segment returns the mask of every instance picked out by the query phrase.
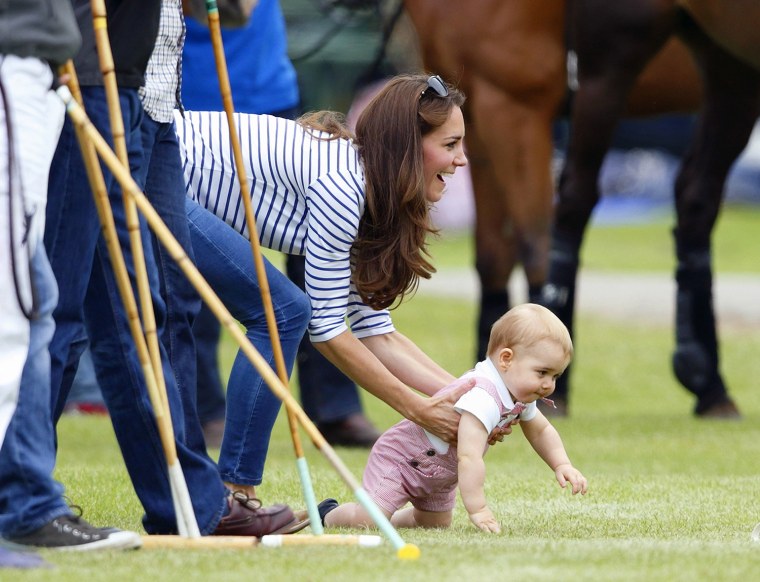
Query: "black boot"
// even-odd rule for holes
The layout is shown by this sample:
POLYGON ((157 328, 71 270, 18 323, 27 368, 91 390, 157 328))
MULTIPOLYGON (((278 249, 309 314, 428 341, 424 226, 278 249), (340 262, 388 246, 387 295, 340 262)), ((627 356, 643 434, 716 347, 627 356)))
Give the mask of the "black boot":
POLYGON ((676 273, 677 290, 676 305, 676 344, 672 359, 673 372, 683 386, 698 398, 694 412, 699 417, 739 418, 739 413, 729 396, 719 370, 718 341, 713 308, 711 257, 710 248, 688 248, 676 241, 678 262, 676 273))
POLYGON ((506 289, 502 291, 488 292, 481 292, 480 310, 477 331, 477 351, 476 355, 477 361, 482 361, 486 357, 488 344, 492 325, 510 308, 510 302, 509 293, 506 289))
MULTIPOLYGON (((579 267, 579 257, 580 241, 576 241, 573 237, 560 235, 556 231, 553 235, 552 248, 549 255, 549 267, 547 281, 542 290, 540 303, 552 311, 567 326, 572 338, 573 334, 574 310, 577 274, 579 267)), ((556 383, 555 391, 552 397, 557 407, 553 409, 546 407, 541 408, 547 415, 562 416, 567 415, 567 405, 569 397, 569 380, 571 369, 570 365, 556 383)))

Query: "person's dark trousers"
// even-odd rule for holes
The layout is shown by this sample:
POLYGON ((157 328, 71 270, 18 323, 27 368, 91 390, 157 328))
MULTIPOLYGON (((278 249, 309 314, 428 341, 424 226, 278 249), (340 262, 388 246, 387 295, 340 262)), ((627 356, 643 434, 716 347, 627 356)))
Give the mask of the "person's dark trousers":
MULTIPOLYGON (((79 356, 89 335, 96 372, 130 478, 146 513, 143 524, 148 533, 176 533, 176 522, 164 455, 147 389, 104 240, 102 235, 72 123, 67 120, 51 167, 45 243, 59 286, 59 301, 54 314, 56 329, 50 346, 52 400, 57 420, 72 382, 79 356)), ((203 451, 188 444, 188 436, 181 395, 163 344, 161 352, 167 392, 176 438, 178 459, 182 467, 201 533, 214 532, 226 507, 226 490, 215 464, 203 451)), ((131 167, 138 180, 144 166, 142 136, 143 109, 136 89, 119 89, 131 167)), ((140 226, 159 336, 163 334, 167 311, 159 292, 158 272, 147 227, 142 219, 140 226)), ((107 171, 105 177, 117 230, 134 289, 134 275, 120 188, 107 171)), ((102 134, 110 139, 109 120, 103 87, 83 87, 82 92, 89 118, 102 134)))
MULTIPOLYGON (((315 349, 306 334, 300 344, 296 362, 302 407, 311 420, 316 424, 333 423, 343 420, 353 414, 363 412, 357 388, 354 383, 315 349)), ((305 289, 305 257, 298 255, 288 255, 286 263, 287 276, 301 289, 305 289)))
POLYGON ((197 409, 199 418, 202 425, 225 418, 225 395, 220 376, 218 358, 218 348, 221 332, 221 327, 217 319, 204 303, 193 324, 193 330, 196 346, 197 374, 197 409))

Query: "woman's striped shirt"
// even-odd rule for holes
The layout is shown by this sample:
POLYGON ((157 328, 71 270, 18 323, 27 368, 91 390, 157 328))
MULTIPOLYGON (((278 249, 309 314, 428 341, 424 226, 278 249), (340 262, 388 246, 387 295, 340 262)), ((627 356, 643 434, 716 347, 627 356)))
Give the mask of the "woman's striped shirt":
MULTIPOLYGON (((294 121, 271 116, 236 113, 235 117, 260 245, 286 253, 306 255, 306 289, 313 310, 308 332, 313 342, 326 341, 347 330, 346 319, 357 338, 391 332, 394 328, 387 310, 375 311, 362 302, 351 281, 350 250, 356 237, 365 202, 364 177, 358 154, 351 141, 344 139, 319 139, 294 121)), ((183 164, 187 195, 222 219, 247 238, 248 232, 229 136, 226 113, 220 112, 176 112, 175 118, 183 164)))

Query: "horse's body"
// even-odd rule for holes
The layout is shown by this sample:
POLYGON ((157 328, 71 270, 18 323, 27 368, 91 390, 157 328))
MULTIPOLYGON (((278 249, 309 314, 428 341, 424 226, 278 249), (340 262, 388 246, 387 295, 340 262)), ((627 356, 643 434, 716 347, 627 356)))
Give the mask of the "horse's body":
POLYGON ((532 297, 536 299, 545 279, 554 188, 550 171, 553 148, 551 137, 552 122, 563 101, 566 87, 563 4, 554 0, 486 1, 461 3, 455 0, 405 0, 406 8, 417 31, 425 67, 455 83, 466 93, 467 149, 472 177, 476 212, 476 266, 481 285, 481 310, 479 328, 480 354, 491 324, 508 308, 507 283, 514 266, 519 262, 523 266, 532 297))
MULTIPOLYGON (((528 284, 528 298, 537 302, 546 277, 554 192, 551 165, 553 151, 552 123, 563 108, 567 94, 566 56, 567 52, 566 3, 556 0, 481 0, 462 3, 456 0, 405 0, 405 6, 417 31, 425 67, 458 84, 468 96, 465 114, 468 125, 466 138, 475 199, 476 217, 475 233, 476 265, 482 291, 478 327, 478 357, 484 355, 491 324, 510 306, 506 285, 516 265, 522 265, 528 284)), ((684 46, 675 41, 668 43, 638 78, 626 104, 628 113, 638 115, 695 109, 701 97, 698 75, 684 46)))
MULTIPOLYGON (((465 113, 468 124, 467 142, 475 196, 476 218, 476 266, 481 285, 481 305, 478 326, 478 355, 482 357, 491 323, 509 307, 506 283, 517 263, 523 266, 529 286, 529 299, 546 303, 572 328, 573 304, 579 253, 586 226, 599 196, 597 185, 600 166, 609 147, 615 125, 622 115, 644 115, 696 110, 705 97, 694 141, 686 157, 676 185, 677 224, 675 234, 678 259, 677 347, 673 365, 678 379, 697 396, 696 414, 710 416, 737 415, 718 371, 717 340, 711 298, 710 235, 719 210, 726 173, 746 143, 758 112, 758 78, 751 66, 760 64, 756 23, 760 21, 760 8, 755 0, 647 0, 610 2, 606 0, 483 0, 464 3, 453 0, 405 0, 405 5, 418 33, 424 65, 459 85, 468 96, 465 113), (578 55, 580 89, 573 100, 570 148, 560 185, 554 228, 550 237, 554 188, 551 180, 552 122, 562 108, 566 93, 565 54, 569 43, 578 55), (708 33, 727 49, 719 48, 708 33), (743 61, 729 55, 733 50, 743 61)), ((567 374, 556 390, 559 400, 567 400, 567 374)))
MULTIPOLYGON (((694 19, 674 1, 610 2, 606 0, 573 0, 572 22, 578 57, 579 88, 574 100, 571 124, 573 128, 565 167, 561 178, 553 231, 551 261, 542 299, 572 328, 575 284, 583 235, 599 195, 597 184, 600 167, 634 80, 651 58, 675 34, 686 42, 701 70, 704 97, 694 138, 683 160, 675 186, 676 225, 674 232, 677 259, 676 346, 672 364, 678 380, 697 397, 696 414, 703 416, 738 416, 719 372, 718 342, 712 303, 711 234, 722 202, 724 182, 731 165, 745 147, 760 110, 760 73, 748 63, 760 64, 760 44, 753 30, 760 17, 760 4, 746 0, 722 2, 681 0, 684 7, 694 11, 694 19), (742 55, 742 61, 714 42, 697 21, 723 38, 725 45, 742 55), (738 19, 732 27, 720 19, 730 15, 738 19), (715 11, 717 4, 725 4, 731 10, 715 11), (741 4, 742 13, 734 11, 741 4)), ((558 385, 557 394, 560 399, 567 399, 567 380, 558 385)))
POLYGON ((743 60, 754 68, 760 70, 760 39, 757 33, 758 18, 760 18, 760 8, 756 0, 679 0, 679 5, 689 12, 703 30, 711 37, 713 41, 722 46, 726 51, 743 60))

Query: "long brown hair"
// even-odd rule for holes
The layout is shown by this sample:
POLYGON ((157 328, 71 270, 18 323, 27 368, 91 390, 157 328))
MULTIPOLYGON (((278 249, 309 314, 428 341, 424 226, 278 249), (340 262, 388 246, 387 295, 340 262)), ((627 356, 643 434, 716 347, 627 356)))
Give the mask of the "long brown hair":
POLYGON ((363 301, 374 309, 388 308, 416 290, 420 277, 429 278, 435 269, 428 259, 426 240, 427 234, 436 232, 430 222, 424 183, 422 138, 442 125, 449 119, 452 109, 463 105, 465 98, 460 91, 450 86, 448 96, 442 97, 427 87, 428 75, 399 75, 389 81, 364 109, 357 121, 355 142, 363 163, 366 187, 366 206, 352 250, 352 273, 353 281, 363 301))
POLYGON ((363 301, 373 309, 383 309, 403 300, 406 295, 415 291, 420 277, 429 278, 436 270, 427 258, 426 236, 436 232, 429 221, 429 204, 426 199, 423 166, 422 138, 444 124, 449 118, 453 108, 462 106, 465 100, 463 93, 448 85, 448 95, 443 98, 428 86, 428 75, 399 75, 390 80, 363 110, 357 121, 355 135, 348 129, 342 114, 330 111, 310 112, 299 118, 298 123, 309 130, 324 132, 326 136, 320 139, 353 139, 361 158, 364 170, 366 205, 352 249, 352 279, 363 301))
POLYGON ((338 112, 325 110, 304 113, 295 121, 313 135, 313 132, 324 132, 327 136, 319 136, 319 139, 323 139, 332 140, 341 138, 350 140, 354 139, 354 135, 347 126, 344 114, 338 112))

